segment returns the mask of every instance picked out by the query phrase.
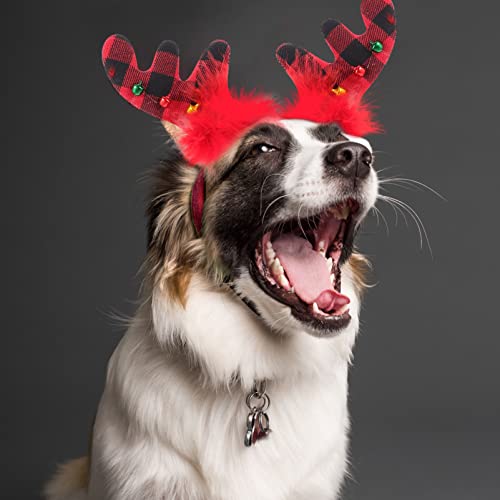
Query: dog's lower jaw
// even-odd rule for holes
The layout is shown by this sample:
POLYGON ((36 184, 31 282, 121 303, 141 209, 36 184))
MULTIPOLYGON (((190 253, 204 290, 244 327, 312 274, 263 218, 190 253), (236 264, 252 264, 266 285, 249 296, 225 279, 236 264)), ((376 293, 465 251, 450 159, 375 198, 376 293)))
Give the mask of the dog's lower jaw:
POLYGON ((344 266, 342 270, 346 275, 346 292, 352 299, 349 309, 352 314, 351 319, 346 327, 336 330, 317 329, 309 324, 305 325, 293 314, 290 307, 273 299, 256 283, 249 270, 242 269, 235 283, 235 289, 240 296, 245 298, 252 297, 251 303, 268 329, 288 337, 293 336, 301 336, 307 334, 323 339, 338 337, 338 341, 331 343, 336 355, 342 355, 346 358, 350 357, 359 324, 358 314, 359 308, 359 300, 357 292, 353 286, 352 272, 350 266, 344 266))
POLYGON ((347 401, 347 374, 349 355, 357 323, 357 313, 351 329, 332 339, 321 339, 296 331, 286 334, 273 332, 237 298, 229 293, 214 289, 199 276, 193 276, 185 309, 172 302, 158 289, 153 291, 151 304, 143 307, 110 360, 106 386, 95 423, 89 498, 130 500, 138 498, 192 500, 246 500, 305 499, 330 500, 336 497, 345 473, 348 425, 347 401), (247 411, 245 396, 255 379, 268 379, 268 390, 272 403, 269 413, 272 431, 269 437, 249 449, 244 447, 243 441, 247 411))

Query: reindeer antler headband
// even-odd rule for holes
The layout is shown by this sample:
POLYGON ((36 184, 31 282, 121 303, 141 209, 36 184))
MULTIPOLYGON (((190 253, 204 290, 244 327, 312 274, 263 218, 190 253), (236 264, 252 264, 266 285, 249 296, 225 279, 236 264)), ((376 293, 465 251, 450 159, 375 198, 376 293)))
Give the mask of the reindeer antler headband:
POLYGON ((277 58, 295 84, 297 96, 282 107, 268 96, 235 91, 228 88, 228 78, 230 49, 227 43, 219 40, 211 43, 200 59, 189 78, 182 80, 179 75, 179 55, 177 45, 171 41, 161 42, 151 66, 147 71, 139 71, 134 50, 126 38, 120 35, 113 35, 106 40, 102 53, 103 63, 108 77, 121 96, 135 107, 161 120, 168 130, 177 129, 176 139, 183 154, 190 163, 205 166, 214 162, 247 130, 259 122, 287 118, 305 119, 319 123, 337 122, 349 134, 362 135, 379 130, 368 106, 362 101, 363 95, 376 79, 386 64, 394 47, 396 35, 396 22, 392 0, 362 0, 361 11, 367 32, 356 36, 340 22, 327 20, 322 27, 325 38, 335 57, 332 63, 325 62, 304 49, 288 44, 281 45, 277 51, 277 58))

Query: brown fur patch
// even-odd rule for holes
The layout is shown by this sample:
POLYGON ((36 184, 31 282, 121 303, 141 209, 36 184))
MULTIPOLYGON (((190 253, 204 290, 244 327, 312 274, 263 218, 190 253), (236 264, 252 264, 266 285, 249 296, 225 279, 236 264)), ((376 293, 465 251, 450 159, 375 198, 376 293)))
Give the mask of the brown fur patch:
POLYGON ((354 252, 349 259, 349 264, 353 274, 354 282, 358 295, 361 296, 363 293, 369 286, 367 278, 371 269, 371 265, 369 261, 366 257, 361 254, 354 252))
POLYGON ((181 269, 173 275, 168 278, 164 282, 164 286, 166 289, 170 298, 180 304, 185 308, 187 301, 187 292, 191 278, 192 274, 190 270, 186 269, 181 269))
POLYGON ((148 214, 150 218, 150 238, 147 258, 145 264, 146 276, 152 286, 158 286, 168 294, 169 298, 185 306, 187 290, 193 270, 202 268, 206 259, 202 242, 197 238, 192 224, 190 210, 190 196, 192 185, 197 174, 197 169, 186 165, 182 160, 163 165, 156 171, 148 214))
POLYGON ((88 457, 81 457, 81 458, 73 460, 59 466, 55 475, 44 488, 44 495, 47 500, 62 500, 75 493, 82 490, 86 490, 88 486, 90 471, 90 463, 88 457))

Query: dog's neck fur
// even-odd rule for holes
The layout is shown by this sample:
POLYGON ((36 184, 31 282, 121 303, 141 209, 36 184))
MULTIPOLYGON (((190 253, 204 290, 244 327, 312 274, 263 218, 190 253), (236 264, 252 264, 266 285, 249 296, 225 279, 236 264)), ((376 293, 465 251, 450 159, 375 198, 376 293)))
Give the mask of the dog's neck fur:
MULTIPOLYGON (((199 273, 191 278, 185 308, 171 300, 159 286, 152 293, 150 307, 141 312, 141 317, 150 314, 151 332, 165 350, 177 350, 185 354, 186 361, 198 369, 205 382, 216 387, 227 384, 227 380, 237 380, 248 391, 256 380, 286 381, 292 385, 294 378, 323 375, 336 364, 348 364, 358 325, 357 315, 358 303, 354 300, 352 306, 352 325, 334 339, 319 339, 302 332, 283 333, 282 326, 279 333, 275 332, 256 315, 228 289, 215 287, 199 273)), ((344 287, 355 297, 355 289, 350 290, 349 268, 345 270, 344 287)), ((282 322, 287 319, 280 310, 282 322)), ((253 297, 257 290, 252 290, 253 297)))

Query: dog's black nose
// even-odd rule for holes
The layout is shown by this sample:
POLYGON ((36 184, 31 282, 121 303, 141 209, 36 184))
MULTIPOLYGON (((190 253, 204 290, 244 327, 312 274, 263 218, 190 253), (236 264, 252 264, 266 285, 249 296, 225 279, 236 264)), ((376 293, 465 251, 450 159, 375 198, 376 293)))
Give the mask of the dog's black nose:
POLYGON ((327 166, 330 166, 344 177, 363 179, 369 175, 373 157, 370 151, 364 146, 360 144, 352 142, 344 142, 336 145, 330 148, 327 152, 325 159, 327 166))

